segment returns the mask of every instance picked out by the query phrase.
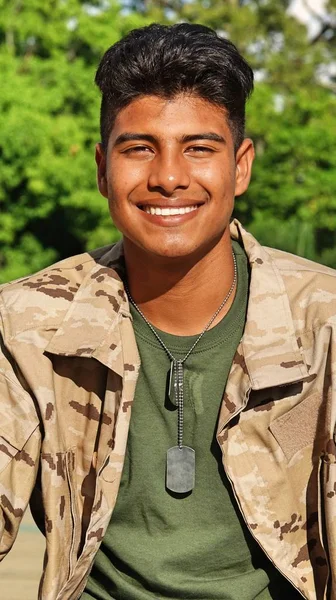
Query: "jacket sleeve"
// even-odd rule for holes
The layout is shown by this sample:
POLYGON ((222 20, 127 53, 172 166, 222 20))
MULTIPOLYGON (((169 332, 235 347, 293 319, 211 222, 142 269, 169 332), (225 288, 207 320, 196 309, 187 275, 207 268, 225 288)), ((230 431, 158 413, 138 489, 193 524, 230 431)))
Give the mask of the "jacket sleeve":
POLYGON ((327 441, 324 455, 322 476, 324 509, 324 515, 328 554, 329 554, 329 567, 330 571, 328 600, 336 600, 336 322, 330 326, 331 334, 331 341, 327 358, 327 370, 325 386, 328 391, 328 408, 327 412, 328 422, 328 430, 327 441))
POLYGON ((14 543, 22 517, 29 502, 30 497, 36 478, 38 468, 41 438, 38 418, 33 399, 29 392, 22 384, 16 372, 15 363, 6 343, 6 338, 2 319, 0 313, 0 560, 2 560, 14 543))

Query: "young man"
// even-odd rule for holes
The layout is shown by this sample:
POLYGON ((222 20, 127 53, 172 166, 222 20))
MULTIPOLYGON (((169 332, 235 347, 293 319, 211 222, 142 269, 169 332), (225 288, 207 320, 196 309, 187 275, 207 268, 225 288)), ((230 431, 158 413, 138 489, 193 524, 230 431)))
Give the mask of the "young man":
POLYGON ((253 87, 252 71, 232 44, 205 27, 181 24, 170 27, 155 25, 135 31, 109 49, 102 60, 95 79, 102 93, 101 141, 96 150, 99 190, 108 199, 112 218, 123 235, 122 243, 63 261, 37 274, 3 287, 1 295, 0 459, 1 539, 2 557, 11 547, 28 501, 46 540, 46 557, 39 597, 44 600, 89 599, 141 600, 158 598, 206 600, 335 599, 336 529, 336 381, 336 276, 335 271, 277 250, 263 248, 236 220, 229 225, 235 198, 248 187, 254 154, 251 140, 244 138, 244 104, 253 87))

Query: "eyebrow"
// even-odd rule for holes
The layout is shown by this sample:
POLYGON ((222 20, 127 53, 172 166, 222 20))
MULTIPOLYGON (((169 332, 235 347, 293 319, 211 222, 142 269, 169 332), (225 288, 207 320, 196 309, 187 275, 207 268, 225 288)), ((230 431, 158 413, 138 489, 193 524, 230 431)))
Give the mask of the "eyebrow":
POLYGON ((208 140, 217 142, 222 143, 226 143, 225 138, 218 134, 213 132, 206 132, 204 133, 195 134, 189 135, 184 135, 182 138, 182 142, 186 143, 187 142, 191 142, 199 140, 208 140))
MULTIPOLYGON (((146 141, 154 144, 158 142, 158 138, 153 135, 133 132, 127 132, 119 135, 116 139, 113 145, 115 147, 129 141, 146 141)), ((180 139, 180 143, 187 143, 202 140, 214 141, 216 142, 226 144, 225 138, 218 134, 213 132, 206 132, 202 133, 183 135, 180 139)))

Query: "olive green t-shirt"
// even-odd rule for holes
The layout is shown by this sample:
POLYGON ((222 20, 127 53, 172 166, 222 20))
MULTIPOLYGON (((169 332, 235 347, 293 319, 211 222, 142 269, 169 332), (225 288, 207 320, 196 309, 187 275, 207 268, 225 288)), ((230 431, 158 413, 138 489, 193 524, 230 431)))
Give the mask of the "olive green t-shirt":
MULTIPOLYGON (((110 523, 99 550, 82 599, 110 600, 188 599, 199 600, 267 600, 271 598, 291 600, 302 598, 271 564, 252 537, 241 516, 222 465, 221 452, 215 436, 219 410, 232 360, 244 329, 248 294, 248 269, 246 256, 238 243, 233 243, 239 272, 236 296, 230 310, 218 325, 206 332, 185 363, 184 376, 184 430, 183 443, 195 449, 196 457, 195 487, 191 493, 182 495, 171 493, 165 488, 166 450, 177 444, 177 411, 167 398, 167 374, 170 363, 168 356, 148 326, 133 308, 132 312, 137 342, 141 359, 141 367, 132 410, 126 457, 116 504, 110 523)), ((159 331, 159 335, 174 356, 181 360, 198 336, 179 337, 159 331)), ((187 298, 181 309, 190 320, 187 298)))

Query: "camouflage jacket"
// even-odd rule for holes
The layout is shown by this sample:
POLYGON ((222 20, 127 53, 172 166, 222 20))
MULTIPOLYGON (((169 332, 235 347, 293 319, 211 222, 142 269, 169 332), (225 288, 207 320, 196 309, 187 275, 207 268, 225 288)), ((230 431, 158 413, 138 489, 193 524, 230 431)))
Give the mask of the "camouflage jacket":
MULTIPOLYGON (((34 515, 46 535, 46 555, 39 596, 43 600, 74 600, 80 597, 96 552, 107 528, 116 499, 126 446, 129 420, 139 366, 139 359, 127 299, 117 271, 120 267, 122 244, 67 259, 33 276, 3 286, 0 297, 1 330, 0 379, 0 558, 12 547, 23 514, 29 501, 34 515)), ((280 251, 263 247, 235 221, 231 226, 232 237, 242 241, 251 265, 250 293, 245 331, 235 355, 221 407, 217 437, 223 452, 223 463, 241 511, 250 530, 271 560, 308 600, 336 599, 336 447, 335 443, 336 397, 336 271, 280 251)))

